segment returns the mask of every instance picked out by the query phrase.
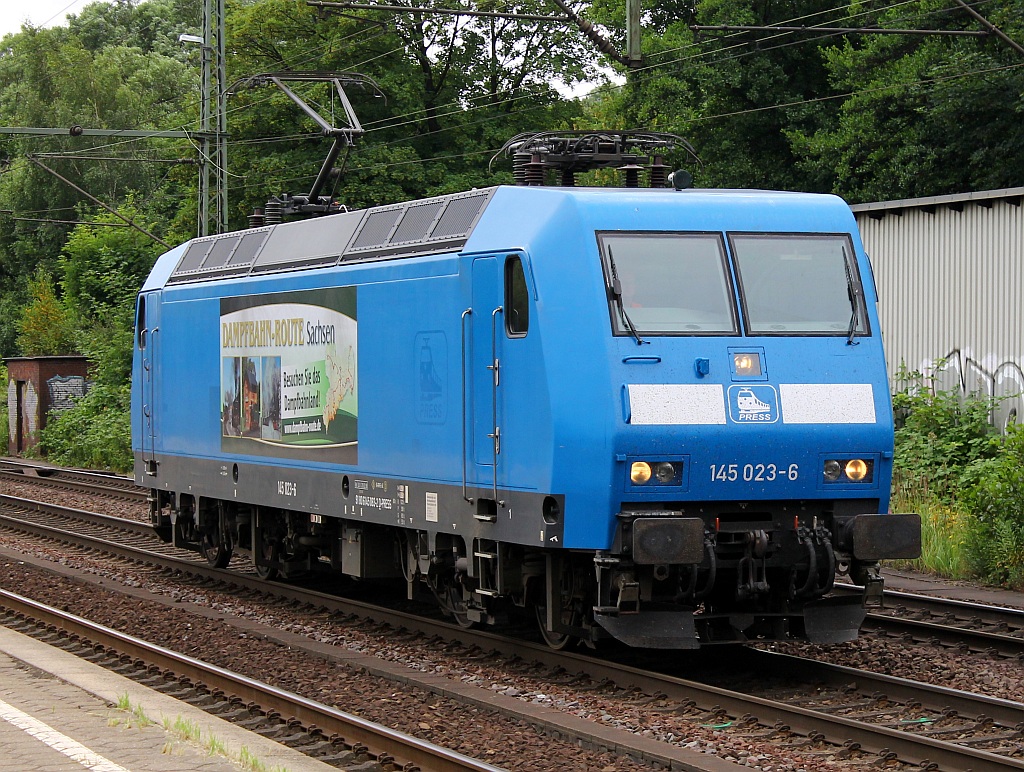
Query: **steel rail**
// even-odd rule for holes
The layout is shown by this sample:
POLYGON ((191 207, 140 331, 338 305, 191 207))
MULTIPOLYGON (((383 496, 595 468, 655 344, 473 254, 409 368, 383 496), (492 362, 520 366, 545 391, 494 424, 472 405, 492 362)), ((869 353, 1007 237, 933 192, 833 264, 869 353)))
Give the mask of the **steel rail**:
MULTIPOLYGON (((61 476, 35 478, 20 476, 22 480, 28 480, 35 484, 73 491, 99 495, 133 501, 144 502, 148 500, 150 493, 147 489, 129 487, 120 485, 61 476)), ((5 472, 0 473, 9 478, 18 477, 17 473, 5 472)))
MULTIPOLYGON (((886 590, 884 596, 886 601, 897 604, 886 612, 873 611, 868 613, 865 623, 870 629, 882 630, 894 634, 903 634, 925 641, 936 641, 950 646, 965 645, 977 651, 990 652, 1009 658, 1024 656, 1024 610, 898 591, 886 590), (897 614, 899 609, 923 612, 934 615, 936 619, 916 619, 897 614), (982 625, 1011 627, 1015 632, 978 629, 982 625)), ((837 590, 844 593, 860 591, 848 585, 836 585, 837 590)))
POLYGON ((49 503, 6 494, 0 494, 0 506, 7 506, 48 515, 69 518, 122 531, 126 531, 150 537, 154 536, 152 525, 148 523, 49 503))
POLYGON ((985 620, 996 622, 1011 618, 1024 628, 1024 609, 971 602, 962 600, 923 595, 901 591, 887 590, 885 594, 887 598, 891 598, 907 606, 929 610, 940 610, 944 612, 953 609, 971 613, 985 620))
POLYGON ((67 470, 24 463, 13 462, 9 459, 5 459, 0 462, 0 477, 24 482, 30 485, 39 485, 57 487, 91 493, 98 493, 143 501, 147 500, 150 492, 146 489, 136 486, 133 479, 117 475, 110 475, 80 470, 67 470))
POLYGON ((903 617, 869 614, 865 621, 866 628, 881 630, 891 634, 901 634, 925 642, 932 641, 952 647, 963 645, 976 651, 990 653, 1007 658, 1024 657, 1024 637, 998 632, 974 629, 943 622, 912 619, 903 617))
MULTIPOLYGON (((885 599, 897 601, 906 606, 917 609, 926 610, 936 613, 946 613, 952 609, 968 612, 983 619, 983 621, 996 622, 1007 620, 1014 620, 1024 627, 1024 609, 1007 606, 1000 606, 910 592, 887 589, 883 592, 885 599)), ((847 594, 852 593, 859 594, 864 590, 861 586, 838 583, 834 586, 836 592, 847 594)))
POLYGON ((0 467, 22 471, 29 475, 33 474, 43 477, 56 474, 63 474, 78 475, 91 478, 109 479, 129 484, 134 484, 134 477, 112 472, 78 468, 57 466, 41 462, 12 457, 0 457, 0 467))
MULTIPOLYGON (((535 661, 572 672, 585 672, 593 679, 607 679, 624 688, 637 688, 651 694, 660 693, 679 700, 692 700, 703 706, 715 706, 734 716, 759 715, 763 723, 782 722, 798 735, 823 736, 825 740, 839 746, 856 742, 865 752, 885 755, 891 753, 904 762, 927 766, 933 763, 947 769, 970 769, 974 772, 1005 772, 1012 769, 1024 770, 1024 760, 903 731, 725 689, 694 681, 565 651, 554 651, 542 645, 508 638, 484 631, 472 630, 325 594, 264 581, 235 572, 209 568, 197 563, 56 529, 59 537, 135 560, 158 564, 251 589, 256 589, 317 607, 361 615, 375 622, 415 630, 506 655, 535 661)), ((14 520, 17 527, 45 535, 51 530, 46 527, 14 520)), ((939 691, 925 684, 917 684, 917 690, 939 691)), ((850 671, 861 678, 861 671, 850 671)))
POLYGON ((389 756, 394 758, 398 765, 411 764, 426 772, 502 772, 499 768, 397 731, 222 668, 159 646, 4 590, 0 590, 0 603, 13 612, 60 630, 149 665, 184 677, 247 703, 257 704, 265 712, 275 711, 281 715, 294 717, 305 726, 314 725, 328 735, 340 735, 348 745, 362 744, 376 757, 389 756))
POLYGON ((1008 728, 1016 728, 1024 717, 1024 704, 1006 699, 966 692, 952 688, 930 685, 924 692, 919 682, 894 676, 860 670, 846 666, 805 659, 793 655, 761 650, 749 650, 748 654, 757 668, 775 675, 786 674, 795 678, 820 680, 837 687, 856 683, 858 691, 880 693, 905 704, 919 702, 922 707, 937 712, 952 710, 962 716, 975 718, 985 716, 1008 728))

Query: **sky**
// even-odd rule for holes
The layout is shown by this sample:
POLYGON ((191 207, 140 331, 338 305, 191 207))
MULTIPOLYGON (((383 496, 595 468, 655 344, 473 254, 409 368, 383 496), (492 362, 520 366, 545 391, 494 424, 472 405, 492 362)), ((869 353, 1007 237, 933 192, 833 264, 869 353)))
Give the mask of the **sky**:
POLYGON ((27 22, 34 26, 51 26, 64 24, 67 13, 77 14, 91 0, 28 0, 0 0, 0 37, 10 33, 20 31, 22 23, 27 22))

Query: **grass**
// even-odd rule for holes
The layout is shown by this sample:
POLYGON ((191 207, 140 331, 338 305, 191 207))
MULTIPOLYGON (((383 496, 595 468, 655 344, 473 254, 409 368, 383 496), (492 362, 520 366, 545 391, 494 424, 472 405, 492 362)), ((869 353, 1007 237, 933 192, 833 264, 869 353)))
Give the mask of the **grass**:
MULTIPOLYGON (((202 738, 202 730, 196 722, 178 716, 172 720, 166 717, 162 720, 164 729, 181 740, 204 747, 209 755, 218 755, 228 758, 232 757, 225 743, 214 735, 209 735, 203 743, 202 738)), ((250 772, 289 772, 286 768, 280 766, 268 767, 246 747, 242 746, 236 760, 244 769, 250 772)), ((166 743, 163 749, 164 755, 174 752, 173 743, 166 743)))
POLYGON ((268 769, 265 764, 251 753, 244 745, 241 749, 238 760, 242 767, 250 772, 289 772, 285 767, 278 766, 268 769))
POLYGON ((181 739, 193 743, 199 743, 201 738, 201 730, 196 722, 178 716, 173 721, 166 717, 163 720, 163 725, 166 730, 181 739))
MULTIPOLYGON (((118 696, 115 707, 127 714, 126 728, 134 727, 144 728, 154 723, 145 713, 141 705, 133 705, 127 692, 118 696)), ((117 718, 112 718, 109 725, 114 726, 120 724, 121 720, 117 718)))
POLYGON ((972 516, 957 507, 938 500, 926 490, 915 495, 905 489, 897 491, 892 503, 893 512, 919 512, 922 522, 922 554, 919 559, 910 561, 892 561, 891 565, 913 569, 954 579, 966 579, 972 576, 966 547, 967 535, 973 521, 972 516))
POLYGON ((228 756, 228 750, 225 744, 221 740, 216 737, 211 735, 206 742, 206 748, 209 755, 215 755, 228 756))

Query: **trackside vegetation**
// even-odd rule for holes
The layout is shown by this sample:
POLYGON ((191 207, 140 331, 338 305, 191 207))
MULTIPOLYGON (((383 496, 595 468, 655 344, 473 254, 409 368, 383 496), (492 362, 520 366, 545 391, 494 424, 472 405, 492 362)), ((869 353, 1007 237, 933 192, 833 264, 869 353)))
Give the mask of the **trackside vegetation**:
MULTIPOLYGON (((1003 436, 988 421, 997 401, 984 395, 965 395, 938 388, 936 377, 903 370, 896 375, 893 403, 897 421, 892 510, 920 512, 923 526, 923 554, 914 567, 952 578, 973 578, 1017 589, 1024 588, 1024 426, 1012 423, 1003 436)), ((936 372, 941 371, 944 362, 936 363, 936 372)))
MULTIPOLYGON (((44 355, 77 351, 90 360, 90 389, 73 410, 51 417, 40 434, 39 451, 51 461, 62 465, 127 472, 131 470, 130 393, 134 298, 162 248, 135 229, 112 227, 119 219, 107 214, 98 216, 95 224, 79 224, 66 242, 56 266, 56 279, 41 271, 29 285, 29 297, 18 324, 18 340, 27 355, 44 355)), ((120 209, 123 216, 141 219, 142 215, 130 203, 120 209)))

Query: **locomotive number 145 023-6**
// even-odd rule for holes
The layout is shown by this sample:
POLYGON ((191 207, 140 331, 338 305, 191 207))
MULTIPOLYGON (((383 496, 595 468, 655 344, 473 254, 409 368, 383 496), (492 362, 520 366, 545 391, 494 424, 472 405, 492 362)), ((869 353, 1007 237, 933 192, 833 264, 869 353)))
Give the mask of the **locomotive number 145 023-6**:
POLYGON ((712 482, 735 482, 741 480, 745 482, 753 482, 796 481, 799 476, 799 466, 795 463, 778 465, 773 463, 752 463, 742 464, 733 463, 729 464, 710 464, 710 478, 712 482))

